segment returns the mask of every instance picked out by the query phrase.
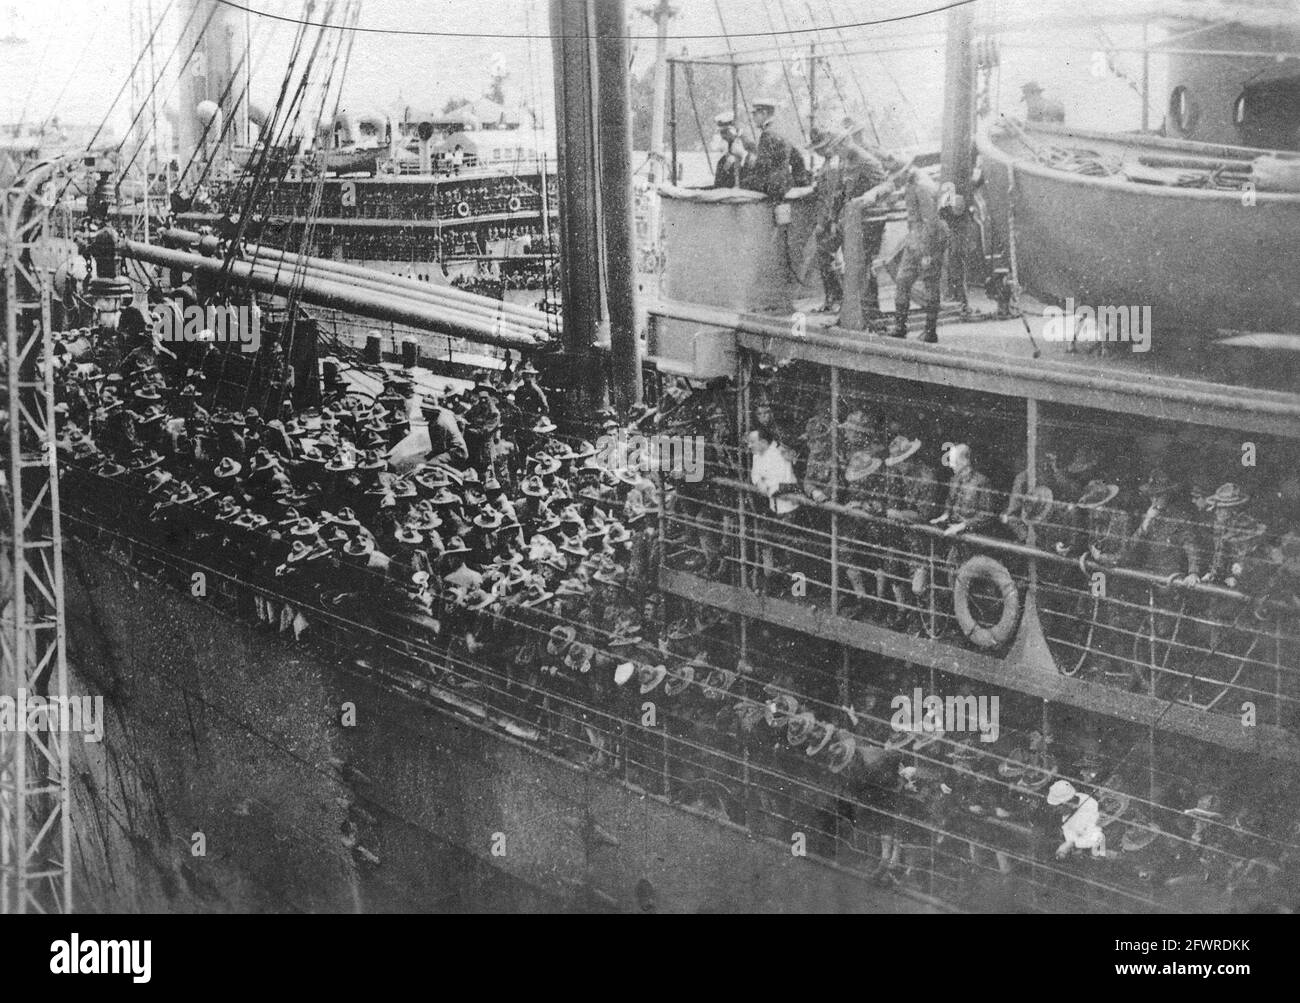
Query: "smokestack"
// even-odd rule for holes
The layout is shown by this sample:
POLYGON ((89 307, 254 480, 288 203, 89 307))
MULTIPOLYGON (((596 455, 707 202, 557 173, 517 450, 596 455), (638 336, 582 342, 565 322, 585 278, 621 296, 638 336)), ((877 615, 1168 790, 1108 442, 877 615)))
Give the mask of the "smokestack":
MULTIPOLYGON (((244 27, 238 11, 215 0, 183 0, 178 5, 179 24, 184 30, 178 47, 179 59, 189 58, 188 63, 179 66, 177 133, 179 161, 184 166, 201 145, 210 151, 217 143, 222 127, 238 110, 243 101, 243 81, 238 80, 226 91, 244 50, 244 27), (215 105, 219 113, 205 135, 205 127, 215 105)), ((245 140, 232 124, 214 156, 221 157, 236 142, 245 140)), ((200 153, 193 161, 189 174, 195 177, 201 174, 208 158, 207 153, 200 153)), ((243 120, 241 112, 234 120, 236 124, 243 120)))

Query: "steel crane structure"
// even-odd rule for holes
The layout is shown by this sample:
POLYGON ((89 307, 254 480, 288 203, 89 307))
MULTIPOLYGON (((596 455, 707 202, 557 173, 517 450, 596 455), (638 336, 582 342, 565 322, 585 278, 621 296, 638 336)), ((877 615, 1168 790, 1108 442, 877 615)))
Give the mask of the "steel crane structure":
POLYGON ((0 913, 69 912, 72 906, 69 735, 63 710, 69 696, 51 343, 51 213, 54 187, 62 183, 68 162, 42 164, 16 180, 0 199, 0 303, 5 335, 4 414, 8 425, 0 439, 4 444, 3 562, 0 566, 0 913), (44 712, 28 713, 33 706, 46 708, 44 712))

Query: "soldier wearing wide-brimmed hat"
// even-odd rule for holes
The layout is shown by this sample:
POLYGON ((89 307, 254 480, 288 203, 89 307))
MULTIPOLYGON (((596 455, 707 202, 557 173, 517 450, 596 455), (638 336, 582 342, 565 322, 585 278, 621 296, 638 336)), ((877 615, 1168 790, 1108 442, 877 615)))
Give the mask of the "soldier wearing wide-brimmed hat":
POLYGON ((1066 464, 1061 464, 1056 453, 1052 451, 1045 452, 1048 467, 1046 480, 1058 498, 1067 502, 1080 496, 1089 481, 1095 478, 1102 459, 1097 447, 1085 442, 1077 448, 1066 464))
POLYGON ((1079 557, 1085 553, 1094 561, 1109 568, 1118 564, 1128 540, 1129 530, 1128 513, 1114 504, 1120 493, 1120 486, 1095 478, 1087 483, 1078 497, 1066 510, 1075 517, 1076 534, 1072 545, 1066 548, 1066 556, 1079 557))
POLYGON ((514 392, 514 403, 523 416, 535 419, 540 416, 549 414, 550 409, 548 397, 538 383, 539 372, 530 360, 525 360, 517 373, 523 382, 514 392))
POLYGON ((816 261, 823 289, 824 301, 820 309, 824 313, 835 310, 843 299, 843 261, 839 256, 843 233, 840 218, 844 200, 844 178, 839 162, 831 159, 840 136, 815 128, 809 133, 812 152, 827 159, 816 175, 814 184, 815 220, 813 235, 816 261))
POLYGON ((501 413, 496 401, 495 389, 489 384, 480 382, 473 390, 471 406, 464 415, 465 425, 467 434, 482 437, 496 431, 501 426, 501 413))
POLYGON ((1205 501, 1214 514, 1212 548, 1203 580, 1207 582, 1221 582, 1235 589, 1246 573, 1246 563, 1267 528, 1249 512, 1250 496, 1236 484, 1228 482, 1221 485, 1205 501))
POLYGON ((1026 120, 1032 122, 1041 121, 1063 123, 1065 119, 1064 107, 1059 100, 1046 98, 1040 84, 1031 80, 1021 86, 1022 100, 1026 106, 1026 120))
POLYGON ((1167 577, 1170 583, 1178 581, 1186 585, 1193 584, 1199 573, 1200 560, 1192 526, 1192 514, 1177 502, 1177 484, 1162 470, 1156 469, 1138 490, 1149 499, 1149 505, 1132 534, 1122 558, 1124 564, 1167 577))
POLYGON ((468 448, 460 426, 454 414, 442 404, 436 395, 428 395, 421 399, 421 411, 426 423, 429 446, 424 458, 428 462, 460 468, 469 460, 468 448))
MULTIPOLYGON (((919 457, 923 440, 900 434, 890 441, 884 462, 886 475, 886 517, 897 523, 911 525, 928 523, 937 513, 942 490, 934 470, 919 457)), ((886 566, 896 607, 891 619, 896 626, 917 626, 921 599, 930 585, 927 576, 928 563, 918 556, 928 549, 921 538, 901 528, 890 527, 886 535, 886 544, 896 555, 886 566)))
MULTIPOLYGON (((883 517, 887 507, 889 483, 885 465, 887 446, 877 437, 862 439, 859 435, 865 424, 860 412, 854 412, 845 426, 854 437, 842 475, 845 486, 842 501, 849 507, 877 517, 883 517)), ((846 546, 844 553, 847 574, 855 599, 862 604, 861 609, 849 608, 845 612, 851 615, 858 612, 877 611, 878 607, 867 607, 868 600, 881 600, 885 598, 885 562, 880 549, 886 531, 879 522, 854 519, 845 539, 858 544, 846 546)))
POLYGON ((835 438, 832 434, 829 419, 819 413, 807 422, 803 438, 807 445, 807 456, 804 473, 803 492, 816 502, 826 502, 833 494, 838 495, 842 484, 840 472, 841 463, 840 450, 833 448, 835 438))
POLYGON ((443 567, 447 569, 442 576, 443 581, 449 585, 468 589, 481 587, 484 575, 469 565, 470 548, 457 536, 450 539, 447 543, 442 560, 443 567))
POLYGON ((937 342, 937 323, 941 292, 939 282, 950 234, 949 228, 940 211, 940 194, 938 184, 922 171, 914 169, 908 172, 904 194, 908 224, 908 234, 902 258, 895 277, 895 315, 892 336, 904 339, 908 333, 907 322, 911 307, 911 294, 914 285, 920 280, 924 289, 925 326, 921 341, 937 342))
POLYGON ((857 140, 852 127, 835 133, 814 130, 813 152, 834 160, 827 163, 819 174, 816 184, 818 215, 818 260, 823 269, 823 285, 827 279, 826 268, 832 268, 824 310, 842 299, 841 279, 852 258, 860 262, 862 273, 858 291, 861 316, 868 321, 880 318, 879 288, 873 263, 880 252, 886 222, 875 213, 862 217, 858 230, 861 240, 861 247, 848 247, 843 244, 845 234, 850 231, 844 214, 852 202, 853 211, 858 211, 860 198, 884 182, 887 177, 883 154, 869 150, 857 140), (843 247, 843 260, 833 259, 843 247))
MULTIPOLYGON (((1268 526, 1253 516, 1250 495, 1235 483, 1227 482, 1205 497, 1205 504, 1214 517, 1201 581, 1254 596, 1266 590, 1274 572, 1268 545, 1268 526)), ((1215 655, 1205 659, 1206 666, 1192 686, 1194 703, 1203 704, 1216 703, 1228 694, 1228 680, 1239 680, 1248 688, 1256 684, 1251 678, 1239 679, 1241 662, 1255 645, 1259 622, 1253 614, 1251 604, 1216 596, 1210 599, 1204 620, 1209 621, 1208 646, 1215 655)))

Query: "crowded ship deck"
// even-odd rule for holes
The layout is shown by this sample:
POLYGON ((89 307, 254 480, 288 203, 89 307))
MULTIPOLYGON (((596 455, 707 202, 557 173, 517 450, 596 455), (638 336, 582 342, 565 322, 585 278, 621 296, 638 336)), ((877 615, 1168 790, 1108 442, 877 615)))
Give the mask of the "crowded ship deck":
MULTIPOLYGON (((181 132, 193 156, 147 167, 139 202, 116 150, 27 168, 0 206, 9 379, 8 478, 13 602, 3 685, 61 696, 79 666, 117 657, 100 611, 159 620, 136 660, 150 663, 172 635, 190 683, 209 669, 188 632, 234 632, 312 674, 346 673, 431 720, 433 759, 375 741, 373 755, 409 810, 487 868, 498 836, 529 843, 529 861, 500 868, 575 907, 654 909, 650 874, 676 869, 677 904, 787 908, 782 889, 808 882, 798 907, 906 912, 1179 913, 1295 910, 1300 896, 1300 358, 1289 326, 1256 324, 1248 289, 1226 311, 1240 329, 1130 306, 1036 300, 1028 286, 1070 272, 1009 166, 996 226, 971 131, 1002 78, 995 46, 972 46, 975 11, 952 5, 941 154, 885 150, 862 88, 862 117, 817 106, 818 54, 809 53, 808 111, 742 92, 743 59, 700 117, 691 58, 667 59, 668 4, 660 7, 651 185, 635 187, 625 5, 563 0, 551 4, 560 159, 509 160, 509 133, 475 129, 487 167, 444 148, 433 172, 433 131, 410 117, 395 148, 392 124, 371 115, 365 140, 339 131, 342 85, 303 41, 346 66, 359 5, 351 0, 300 31, 274 112, 253 120, 232 58, 216 80, 188 81, 181 132), (687 189, 677 171, 679 68, 712 185, 687 189), (633 851, 601 824, 591 804, 612 794, 624 819, 653 803, 658 829, 633 851), (681 853, 689 817, 767 854, 681 853), (583 847, 519 828, 479 832, 484 819, 562 816, 583 847), (508 758, 523 779, 477 801, 463 789, 508 758), (64 554, 86 645, 65 660, 64 554), (120 611, 143 585, 196 615, 120 611), (316 75, 324 74, 314 122, 301 97, 316 75), (620 849, 621 864, 601 872, 592 847, 620 849), (803 146, 777 134, 778 112, 803 132, 803 146)), ((72 788, 96 801, 64 749, 5 741, 54 777, 11 815, 71 844, 72 788)), ((21 902, 70 902, 71 850, 46 875, 12 867, 21 902)), ((347 881, 382 858, 351 815, 340 840, 347 881)), ((336 710, 309 681, 269 715, 336 710)), ((154 671, 146 664, 109 677, 117 699, 154 671)), ((1131 269, 1146 290, 1165 280, 1156 255, 1131 269)), ((313 724, 314 755, 350 744, 313 724)), ((1026 83, 1026 118, 1052 111, 1026 83)), ((1189 277, 1179 273, 1162 292, 1177 303, 1189 277)), ((1052 190, 1084 215, 1071 181, 1052 190)), ((1232 206, 1238 171, 1214 195, 1232 206)), ((1132 256, 1151 234, 1131 226, 1132 256)))
MULTIPOLYGON (((660 408, 627 427, 613 419, 560 432, 542 410, 521 414, 519 375, 481 376, 470 390, 440 399, 465 422, 467 456, 399 470, 379 452, 438 414, 441 384, 400 368, 348 361, 326 389, 325 407, 269 424, 235 406, 146 364, 112 380, 84 362, 63 374, 71 425, 64 449, 72 534, 182 591, 200 571, 221 608, 298 644, 322 645, 407 689, 576 764, 770 840, 804 839, 809 855, 928 901, 972 909, 1115 910, 1251 908, 1289 894, 1295 820, 1260 814, 1259 805, 1288 802, 1295 751, 1294 619, 1274 615, 1274 603, 1292 602, 1265 542, 1288 543, 1273 481, 1246 482, 1269 534, 1252 537, 1250 590, 1219 554, 1222 532, 1180 508, 1189 539, 1209 541, 1202 584, 1166 586, 1120 548, 1118 497, 1083 497, 1118 480, 1127 496, 1154 481, 1120 420, 1038 422, 1036 434, 1060 456, 1057 493, 1004 489, 1026 444, 1025 403, 953 386, 941 396, 911 394, 888 376, 786 363, 743 350, 739 384, 667 390, 660 408), (900 514, 898 497, 911 496, 918 518, 942 511, 943 486, 932 476, 882 461, 912 449, 910 434, 924 440, 911 454, 926 462, 944 439, 965 441, 991 482, 963 537, 900 514), (738 433, 759 409, 763 425, 788 429, 800 471, 800 522, 770 517, 748 483, 738 433), (1043 792, 1062 779, 1097 793, 1110 850, 1104 857, 1055 860, 1043 792), (705 435, 705 479, 691 483, 669 468, 661 488, 616 448, 631 435, 705 435), (951 734, 940 725, 899 729, 893 699, 915 691, 952 697, 975 718, 978 700, 1001 702, 994 730, 951 734), (966 617, 953 610, 955 572, 980 556, 1004 562, 1015 598, 1014 636, 1003 631, 1008 593, 974 590, 966 617), (1104 569, 1110 588, 1094 595, 1094 569, 1104 569), (1243 701, 1256 706, 1250 729, 1242 726, 1243 701), (206 446, 191 454, 186 429, 206 446)), ((1209 484, 1212 512, 1227 493, 1209 484)))

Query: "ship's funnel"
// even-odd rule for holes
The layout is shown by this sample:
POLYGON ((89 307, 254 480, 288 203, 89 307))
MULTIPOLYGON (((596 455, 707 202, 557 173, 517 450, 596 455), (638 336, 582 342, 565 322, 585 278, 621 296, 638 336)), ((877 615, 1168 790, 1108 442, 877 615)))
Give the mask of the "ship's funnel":
POLYGON ((238 137, 227 129, 237 103, 238 86, 232 80, 238 61, 235 45, 245 39, 245 14, 233 7, 215 0, 178 0, 176 5, 185 25, 178 43, 181 51, 193 53, 178 79, 177 102, 181 112, 177 128, 176 147, 181 163, 190 163, 188 184, 202 174, 215 146, 227 152, 238 137))
POLYGON ((221 110, 215 101, 205 100, 196 105, 196 114, 202 127, 219 131, 221 123, 221 110))

